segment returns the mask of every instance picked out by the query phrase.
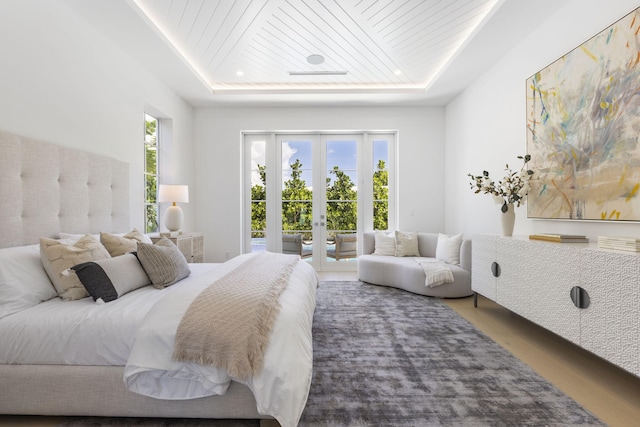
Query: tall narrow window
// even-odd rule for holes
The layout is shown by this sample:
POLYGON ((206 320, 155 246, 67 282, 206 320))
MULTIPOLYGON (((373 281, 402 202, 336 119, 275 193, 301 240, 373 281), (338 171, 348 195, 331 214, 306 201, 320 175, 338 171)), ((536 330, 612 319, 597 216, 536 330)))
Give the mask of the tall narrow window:
POLYGON ((157 195, 158 173, 158 119, 157 119, 145 113, 145 126, 144 149, 145 166, 144 170, 145 190, 145 201, 144 205, 145 215, 145 232, 148 233, 159 231, 158 222, 158 208, 157 195))
POLYGON ((389 172, 388 168, 389 150, 389 143, 387 139, 373 139, 373 221, 374 230, 387 230, 389 223, 389 172))
POLYGON ((267 198, 266 165, 265 147, 266 141, 258 139, 250 142, 251 164, 251 168, 250 172, 251 176, 251 232, 252 252, 261 251, 266 250, 266 202, 267 198))

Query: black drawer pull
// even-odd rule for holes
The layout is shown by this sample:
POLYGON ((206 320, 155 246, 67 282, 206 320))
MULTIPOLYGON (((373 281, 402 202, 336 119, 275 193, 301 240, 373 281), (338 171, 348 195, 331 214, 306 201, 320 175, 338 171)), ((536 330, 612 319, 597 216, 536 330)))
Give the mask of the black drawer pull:
POLYGON ((501 273, 501 269, 499 264, 497 262, 493 262, 491 266, 491 270, 494 277, 499 277, 501 273))

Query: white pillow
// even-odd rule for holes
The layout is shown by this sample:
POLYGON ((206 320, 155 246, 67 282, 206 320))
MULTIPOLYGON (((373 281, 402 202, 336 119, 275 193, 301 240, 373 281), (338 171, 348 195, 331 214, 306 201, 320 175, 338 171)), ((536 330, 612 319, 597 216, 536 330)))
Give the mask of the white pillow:
POLYGON ((100 299, 104 302, 110 302, 131 291, 151 284, 151 281, 137 258, 134 254, 126 254, 116 257, 82 263, 70 268, 74 270, 81 282, 95 301, 100 299))
POLYGON ((41 302, 54 298, 57 294, 40 261, 39 245, 24 246, 0 249, 0 319, 16 312, 35 306, 41 302))
POLYGON ((396 250, 396 241, 394 233, 392 232, 389 233, 381 231, 375 231, 375 238, 374 255, 395 256, 396 250))
POLYGON ((401 257, 416 256, 420 256, 418 244, 418 232, 409 232, 395 231, 396 247, 396 256, 401 257))
POLYGON ((455 265, 460 264, 460 248, 462 243, 463 237, 462 233, 450 237, 439 232, 436 250, 436 259, 455 265))
POLYGON ((42 264, 49 277, 60 297, 66 300, 72 300, 79 299, 89 296, 86 290, 79 280, 75 272, 69 272, 68 269, 73 266, 84 262, 107 258, 111 258, 105 247, 94 237, 90 235, 85 235, 72 245, 67 245, 60 241, 52 239, 44 238, 40 238, 40 251, 42 264))

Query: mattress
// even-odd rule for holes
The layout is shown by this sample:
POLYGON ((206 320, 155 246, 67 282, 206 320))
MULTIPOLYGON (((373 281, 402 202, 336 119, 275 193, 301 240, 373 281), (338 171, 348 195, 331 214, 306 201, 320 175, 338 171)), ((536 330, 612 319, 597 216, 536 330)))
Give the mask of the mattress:
POLYGON ((0 364, 99 365, 109 365, 122 366, 126 364, 136 332, 145 316, 154 304, 166 295, 192 283, 203 280, 222 264, 190 264, 191 275, 172 286, 159 290, 149 286, 138 289, 106 304, 98 304, 90 297, 75 301, 64 301, 59 298, 54 298, 30 308, 0 319, 0 364))

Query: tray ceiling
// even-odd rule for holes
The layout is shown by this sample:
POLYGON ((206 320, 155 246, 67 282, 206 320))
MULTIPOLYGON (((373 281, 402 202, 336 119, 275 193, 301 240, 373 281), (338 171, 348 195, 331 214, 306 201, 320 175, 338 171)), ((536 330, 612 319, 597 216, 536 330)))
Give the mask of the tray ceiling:
POLYGON ((136 4, 168 42, 180 53, 204 82, 215 92, 240 91, 314 91, 318 90, 359 91, 423 91, 459 50, 497 4, 498 0, 351 0, 134 0, 136 4))
POLYGON ((534 7, 528 2, 516 0, 61 0, 193 106, 278 106, 307 105, 330 106, 379 105, 444 105, 494 64, 541 23, 566 4, 568 0, 537 0, 534 7))

